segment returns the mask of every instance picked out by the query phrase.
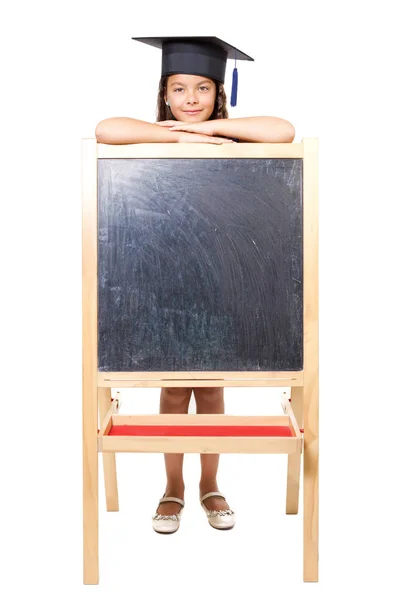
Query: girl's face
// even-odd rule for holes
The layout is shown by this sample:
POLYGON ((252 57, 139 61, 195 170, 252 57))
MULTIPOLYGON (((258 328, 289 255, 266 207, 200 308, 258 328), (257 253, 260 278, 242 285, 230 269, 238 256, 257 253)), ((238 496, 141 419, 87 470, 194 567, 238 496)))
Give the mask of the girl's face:
POLYGON ((216 98, 216 86, 214 82, 206 77, 193 75, 178 74, 173 75, 168 78, 165 100, 168 100, 172 112, 177 121, 196 122, 208 120, 213 112, 216 98))

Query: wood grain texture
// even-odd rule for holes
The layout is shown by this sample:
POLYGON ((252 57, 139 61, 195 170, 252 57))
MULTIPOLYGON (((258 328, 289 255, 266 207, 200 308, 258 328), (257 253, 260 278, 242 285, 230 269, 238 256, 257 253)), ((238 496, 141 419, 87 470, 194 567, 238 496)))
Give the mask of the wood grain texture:
POLYGON ((311 138, 304 141, 304 304, 304 388, 303 392, 304 430, 304 581, 318 581, 318 548, 319 506, 319 307, 318 224, 318 140, 311 138))
MULTIPOLYGON (((107 511, 119 511, 118 492, 117 482, 116 461, 115 453, 103 453, 102 457, 106 500, 106 505, 107 511)), ((99 387, 98 394, 100 424, 102 424, 107 414, 112 406, 111 397, 111 389, 99 387)))
POLYGON ((82 411, 83 443, 83 548, 84 584, 97 584, 99 579, 98 534, 98 461, 97 438, 98 413, 97 392, 97 235, 97 169, 96 146, 95 142, 91 140, 83 140, 82 147, 82 362, 82 411))

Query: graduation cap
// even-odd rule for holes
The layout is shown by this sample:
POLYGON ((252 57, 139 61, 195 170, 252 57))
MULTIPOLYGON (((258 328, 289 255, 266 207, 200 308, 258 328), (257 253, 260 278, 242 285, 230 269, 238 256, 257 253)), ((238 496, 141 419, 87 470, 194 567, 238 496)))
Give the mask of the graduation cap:
POLYGON ((162 68, 161 77, 179 73, 203 76, 213 79, 224 84, 227 59, 235 59, 235 67, 233 73, 231 101, 231 106, 236 106, 237 99, 238 75, 236 64, 236 60, 243 60, 254 61, 254 59, 217 37, 161 37, 157 38, 145 37, 131 39, 162 49, 162 68))

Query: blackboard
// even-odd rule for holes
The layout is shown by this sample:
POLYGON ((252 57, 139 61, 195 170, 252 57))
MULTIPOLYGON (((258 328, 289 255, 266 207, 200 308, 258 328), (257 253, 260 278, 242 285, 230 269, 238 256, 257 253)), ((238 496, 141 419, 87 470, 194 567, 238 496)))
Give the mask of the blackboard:
POLYGON ((303 159, 174 159, 135 159, 98 159, 98 371, 276 371, 303 370, 303 159))

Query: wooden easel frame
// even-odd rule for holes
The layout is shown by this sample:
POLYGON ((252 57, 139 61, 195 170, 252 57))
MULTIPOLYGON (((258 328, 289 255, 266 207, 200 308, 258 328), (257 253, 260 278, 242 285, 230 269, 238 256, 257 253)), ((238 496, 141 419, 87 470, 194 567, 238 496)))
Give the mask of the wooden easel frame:
MULTIPOLYGON (((83 282, 82 286, 83 364, 82 380, 83 402, 83 542, 84 584, 99 584, 98 523, 98 451, 103 452, 104 477, 108 512, 118 510, 118 499, 115 457, 115 451, 188 452, 211 452, 288 453, 286 514, 298 514, 301 454, 304 450, 303 468, 304 504, 303 523, 303 577, 305 582, 318 581, 319 440, 319 321, 318 278, 318 138, 305 138, 298 144, 246 144, 214 146, 207 144, 144 144, 115 146, 98 144, 94 138, 82 139, 82 256, 83 282), (303 158, 303 285, 304 360, 303 371, 289 372, 201 372, 112 373, 98 372, 97 353, 97 158, 303 158), (234 386, 257 387, 291 387, 290 404, 284 397, 282 405, 295 437, 286 443, 282 438, 256 439, 245 445, 242 438, 157 438, 137 438, 135 447, 130 439, 122 438, 113 444, 106 437, 107 429, 118 411, 117 403, 111 399, 111 388, 134 387, 230 387, 234 386)), ((149 415, 143 417, 141 422, 178 424, 177 417, 212 424, 238 419, 249 424, 259 422, 258 417, 234 417, 225 415, 149 415)))

